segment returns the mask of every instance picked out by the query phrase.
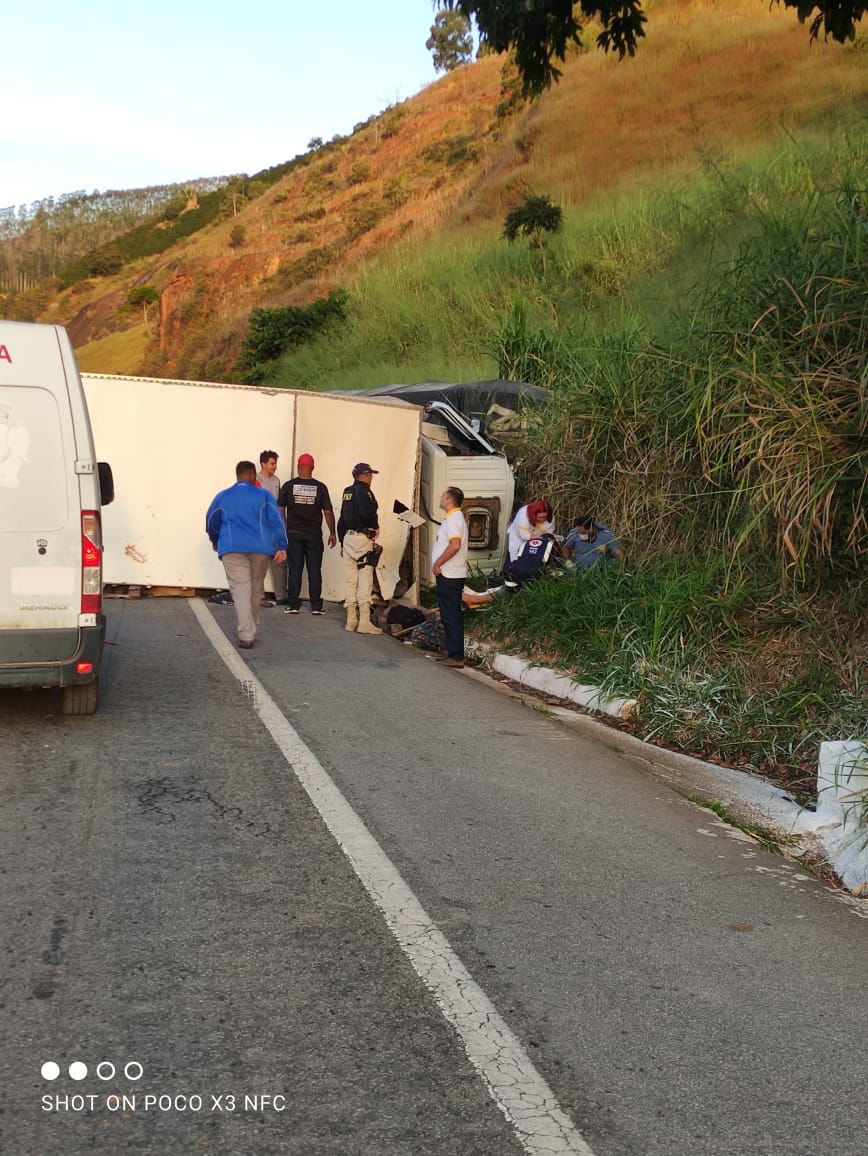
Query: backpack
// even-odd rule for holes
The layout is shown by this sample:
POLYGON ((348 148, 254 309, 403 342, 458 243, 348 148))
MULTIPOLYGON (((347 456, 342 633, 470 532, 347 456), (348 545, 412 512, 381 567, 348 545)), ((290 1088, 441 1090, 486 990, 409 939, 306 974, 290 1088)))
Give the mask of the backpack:
POLYGON ((409 636, 414 646, 425 651, 446 651, 445 629, 439 619, 433 618, 427 620, 414 628, 409 636))

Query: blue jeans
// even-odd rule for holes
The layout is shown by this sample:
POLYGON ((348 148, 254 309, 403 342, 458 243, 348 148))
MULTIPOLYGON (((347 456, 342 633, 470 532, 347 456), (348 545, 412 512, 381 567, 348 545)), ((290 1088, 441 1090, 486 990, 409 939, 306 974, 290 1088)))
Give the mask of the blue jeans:
POLYGON ((462 593, 465 582, 465 578, 448 578, 441 575, 436 575, 436 585, 441 622, 444 630, 448 655, 451 659, 464 660, 464 635, 462 601, 462 593))
POLYGON ((305 563, 307 567, 310 607, 313 611, 323 609, 322 590, 322 562, 324 547, 322 538, 314 539, 298 534, 289 533, 287 555, 287 600, 289 608, 299 609, 301 604, 300 595, 302 577, 305 563))

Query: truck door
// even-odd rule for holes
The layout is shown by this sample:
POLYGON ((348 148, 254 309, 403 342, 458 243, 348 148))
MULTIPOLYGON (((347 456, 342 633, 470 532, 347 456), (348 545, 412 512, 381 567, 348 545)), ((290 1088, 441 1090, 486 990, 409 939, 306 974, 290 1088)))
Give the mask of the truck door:
POLYGON ((55 662, 70 657, 76 650, 81 599, 81 514, 71 415, 64 383, 55 391, 41 386, 8 384, 0 384, 0 662, 55 662))

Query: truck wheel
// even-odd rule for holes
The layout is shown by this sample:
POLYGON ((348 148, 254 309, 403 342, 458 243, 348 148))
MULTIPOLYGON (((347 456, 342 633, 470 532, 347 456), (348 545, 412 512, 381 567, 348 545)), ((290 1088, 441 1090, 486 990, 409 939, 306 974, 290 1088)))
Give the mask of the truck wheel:
POLYGON ((96 679, 88 683, 66 686, 61 691, 62 714, 78 716, 95 714, 99 699, 99 683, 96 679))

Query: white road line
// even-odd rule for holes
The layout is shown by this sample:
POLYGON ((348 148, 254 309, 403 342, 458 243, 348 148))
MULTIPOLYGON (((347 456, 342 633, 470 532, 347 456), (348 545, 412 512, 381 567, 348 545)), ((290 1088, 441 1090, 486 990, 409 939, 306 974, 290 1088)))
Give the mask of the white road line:
POLYGON ((458 1032, 470 1061, 482 1077, 494 1101, 506 1117, 525 1151, 535 1156, 563 1153, 592 1156, 592 1151, 564 1111, 520 1043, 475 981, 352 807, 220 629, 203 600, 191 599, 188 603, 210 642, 247 694, 258 715, 351 864, 360 881, 383 914, 390 929, 448 1022, 458 1032))

